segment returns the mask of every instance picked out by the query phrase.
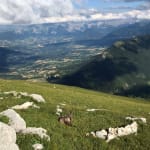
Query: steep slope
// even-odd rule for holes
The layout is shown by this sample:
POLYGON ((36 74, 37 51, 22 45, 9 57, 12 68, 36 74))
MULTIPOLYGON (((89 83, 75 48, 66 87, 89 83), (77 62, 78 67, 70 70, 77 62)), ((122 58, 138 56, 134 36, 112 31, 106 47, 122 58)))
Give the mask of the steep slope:
MULTIPOLYGON (((47 103, 40 104, 36 104, 40 106, 40 109, 32 108, 25 110, 16 110, 22 116, 26 122, 28 126, 42 127, 48 130, 48 136, 49 134, 51 139, 49 143, 48 141, 42 140, 37 136, 17 134, 17 143, 21 150, 31 150, 32 145, 36 143, 42 143, 45 150, 55 149, 62 150, 77 150, 81 149, 84 150, 91 149, 97 150, 101 149, 106 150, 126 149, 131 150, 149 150, 150 136, 149 132, 150 128, 149 124, 150 118, 149 112, 150 108, 150 103, 143 100, 140 100, 116 96, 111 95, 73 87, 43 83, 32 83, 25 81, 12 81, 0 80, 0 97, 5 98, 0 100, 0 112, 13 106, 30 100, 26 97, 18 98, 11 95, 6 96, 1 93, 8 91, 12 91, 34 93, 41 94, 45 99, 47 103), (124 125, 130 124, 131 122, 124 119, 128 116, 145 117, 147 120, 147 125, 145 125, 141 122, 138 122, 139 126, 137 136, 133 135, 125 136, 118 139, 120 140, 113 140, 109 143, 107 143, 103 140, 91 137, 86 137, 85 134, 90 131, 102 129, 106 129, 110 127, 118 127, 124 125), (55 113, 57 104, 61 106, 63 111, 63 114, 66 114, 71 111, 73 112, 73 127, 69 127, 61 124, 58 121, 58 117, 55 113), (91 112, 87 112, 86 109, 93 109, 91 108, 100 109, 99 111, 91 112), (66 103, 65 107, 60 105, 60 103, 66 103)), ((8 122, 6 118, 1 118, 0 116, 0 121, 8 122)))
POLYGON ((63 78, 60 82, 64 84, 80 86, 81 87, 99 90, 107 92, 110 92, 118 94, 127 94, 146 97, 150 95, 150 90, 149 86, 150 82, 150 72, 149 68, 150 62, 150 36, 142 36, 144 37, 134 38, 130 40, 116 42, 112 47, 107 50, 103 51, 101 55, 97 56, 90 62, 71 75, 68 76, 63 78), (135 87, 138 92, 134 92, 135 87), (142 91, 140 94, 140 89, 142 89, 142 91))

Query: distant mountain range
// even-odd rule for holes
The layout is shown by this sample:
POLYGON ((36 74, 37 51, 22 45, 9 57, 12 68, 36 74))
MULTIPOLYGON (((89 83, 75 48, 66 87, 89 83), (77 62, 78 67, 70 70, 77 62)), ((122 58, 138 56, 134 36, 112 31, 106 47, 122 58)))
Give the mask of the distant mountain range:
POLYGON ((104 36, 100 42, 102 44, 106 45, 110 45, 114 43, 115 41, 131 38, 137 36, 143 35, 147 35, 150 34, 150 21, 143 21, 141 22, 137 22, 133 24, 128 24, 124 26, 121 26, 111 32, 105 36, 104 36))
POLYGON ((134 96, 149 97, 150 95, 150 68, 149 70, 150 62, 150 36, 144 36, 140 37, 135 37, 129 40, 121 41, 119 41, 113 44, 109 49, 105 50, 99 55, 95 57, 89 62, 78 70, 72 74, 60 79, 59 83, 70 85, 78 86, 86 88, 98 90, 112 93, 117 94, 134 96))
POLYGON ((58 23, 27 25, 10 25, 0 26, 0 40, 4 40, 13 41, 17 40, 34 39, 41 39, 46 40, 50 39, 51 43, 55 43, 65 41, 77 41, 84 40, 82 41, 89 40, 99 40, 99 44, 104 45, 106 45, 112 43, 112 41, 116 40, 130 37, 135 35, 141 35, 145 34, 146 31, 149 32, 150 21, 145 20, 138 22, 140 21, 131 20, 130 22, 126 22, 125 20, 111 20, 107 21, 100 21, 82 22, 78 22, 58 23))

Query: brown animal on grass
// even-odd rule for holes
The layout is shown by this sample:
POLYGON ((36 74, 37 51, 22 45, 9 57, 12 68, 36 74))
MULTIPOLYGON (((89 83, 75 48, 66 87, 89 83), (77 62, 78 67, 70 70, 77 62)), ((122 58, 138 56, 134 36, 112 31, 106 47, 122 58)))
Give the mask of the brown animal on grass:
POLYGON ((72 126, 72 114, 68 114, 70 115, 60 116, 58 119, 58 121, 63 124, 70 126, 72 126))

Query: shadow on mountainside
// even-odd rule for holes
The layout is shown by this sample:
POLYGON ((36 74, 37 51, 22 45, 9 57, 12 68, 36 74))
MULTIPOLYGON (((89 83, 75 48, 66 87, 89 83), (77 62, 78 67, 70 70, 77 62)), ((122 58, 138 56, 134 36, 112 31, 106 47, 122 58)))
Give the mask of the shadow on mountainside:
POLYGON ((136 72, 137 70, 136 66, 132 63, 126 60, 122 59, 116 60, 111 58, 107 58, 103 60, 96 59, 84 66, 79 69, 79 70, 72 74, 64 77, 58 81, 56 82, 63 84, 77 86, 90 89, 93 89, 105 91, 109 91, 109 85, 117 78, 115 77, 121 76, 125 74, 130 74, 128 73, 136 72))
POLYGON ((140 85, 132 87, 131 88, 127 90, 123 90, 122 92, 116 94, 121 95, 134 97, 138 97, 145 98, 147 99, 150 98, 150 86, 148 85, 140 85))
POLYGON ((13 55, 14 56, 20 54, 20 53, 6 48, 0 47, 0 73, 7 72, 9 72, 9 66, 11 62, 8 61, 9 57, 13 55))

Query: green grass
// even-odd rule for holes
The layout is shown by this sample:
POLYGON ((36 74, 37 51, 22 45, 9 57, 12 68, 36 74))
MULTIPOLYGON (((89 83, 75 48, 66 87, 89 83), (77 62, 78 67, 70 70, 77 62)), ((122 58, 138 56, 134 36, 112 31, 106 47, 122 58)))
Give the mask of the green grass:
MULTIPOLYGON (((107 150, 150 150, 149 142, 150 144, 150 114, 149 116, 150 108, 150 102, 146 101, 142 99, 134 99, 116 96, 110 95, 103 93, 86 90, 80 88, 58 85, 57 84, 55 89, 53 84, 41 83, 32 83, 25 81, 18 81, 0 80, 0 91, 9 91, 14 90, 19 92, 22 91, 24 92, 41 94, 46 100, 46 104, 37 104, 42 108, 38 109, 32 108, 25 110, 17 111, 25 120, 28 126, 42 127, 48 130, 48 134, 51 136, 51 141, 49 142, 42 140, 37 136, 29 135, 24 135, 18 134, 17 142, 21 150, 32 150, 32 144, 39 142, 44 144, 45 150, 107 150), (133 135, 123 137, 118 140, 114 140, 108 143, 100 139, 85 136, 86 133, 95 130, 103 129, 110 127, 115 127, 128 124, 129 122, 125 120, 125 116, 139 116, 146 117, 148 122, 147 125, 143 125, 143 124, 139 122, 139 128, 137 136, 133 135), (73 113, 73 123, 74 127, 69 127, 61 124, 56 120, 58 119, 55 113, 56 111, 56 106, 60 103, 66 103, 63 109, 65 115, 66 114, 72 111, 73 113), (86 112, 86 108, 102 108, 110 110, 108 111, 86 112)), ((17 104, 21 104, 26 101, 28 101, 28 98, 17 99, 11 96, 5 96, 1 94, 4 98, 3 100, 0 100, 0 112, 8 108, 17 104)), ((0 118, 0 121, 8 122, 6 118, 0 118)))

